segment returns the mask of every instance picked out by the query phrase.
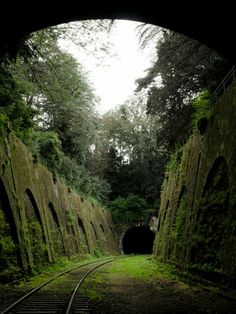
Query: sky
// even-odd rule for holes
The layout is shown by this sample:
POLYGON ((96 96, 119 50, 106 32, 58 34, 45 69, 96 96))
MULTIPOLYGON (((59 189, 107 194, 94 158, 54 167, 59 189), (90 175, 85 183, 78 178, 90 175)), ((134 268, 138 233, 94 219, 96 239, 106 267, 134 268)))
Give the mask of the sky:
POLYGON ((87 54, 82 51, 72 43, 63 44, 68 48, 66 48, 83 66, 94 89, 95 94, 99 97, 100 101, 96 108, 99 113, 102 114, 125 102, 132 94, 136 87, 135 80, 145 75, 145 71, 151 66, 151 62, 154 56, 154 52, 155 48, 154 43, 149 45, 144 49, 140 49, 138 39, 135 33, 135 28, 138 24, 138 22, 123 20, 116 20, 116 26, 112 31, 110 37, 112 41, 114 55, 110 56, 108 55, 98 66, 95 54, 87 54))

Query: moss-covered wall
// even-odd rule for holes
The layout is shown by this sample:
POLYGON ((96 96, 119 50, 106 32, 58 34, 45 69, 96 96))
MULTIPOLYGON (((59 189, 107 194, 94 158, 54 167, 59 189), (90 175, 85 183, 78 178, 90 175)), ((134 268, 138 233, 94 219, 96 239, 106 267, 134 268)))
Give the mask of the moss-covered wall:
POLYGON ((10 130, 3 129, 0 135, 0 247, 1 264, 0 275, 7 277, 9 273, 19 267, 25 270, 30 270, 43 264, 52 262, 61 256, 83 255, 96 252, 113 253, 117 251, 117 240, 111 230, 114 230, 110 213, 86 200, 61 182, 55 180, 50 172, 42 165, 35 161, 27 149, 18 138, 14 136, 10 130))
POLYGON ((191 137, 170 165, 163 184, 161 202, 158 219, 158 231, 155 239, 154 254, 160 259, 177 263, 201 273, 213 280, 224 280, 236 286, 236 122, 236 83, 233 82, 215 104, 213 114, 203 135, 196 131, 191 137))

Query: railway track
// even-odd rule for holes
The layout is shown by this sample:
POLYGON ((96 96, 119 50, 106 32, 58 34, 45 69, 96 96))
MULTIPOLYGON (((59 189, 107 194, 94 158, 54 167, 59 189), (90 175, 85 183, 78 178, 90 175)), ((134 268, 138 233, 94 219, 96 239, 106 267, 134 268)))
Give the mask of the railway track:
POLYGON ((74 268, 61 273, 40 285, 14 302, 1 312, 0 314, 40 314, 81 314, 90 313, 90 302, 89 298, 79 294, 78 291, 84 280, 88 275, 96 269, 108 263, 110 263, 120 258, 112 258, 100 261, 91 262, 74 268), (66 278, 62 282, 59 278, 67 274, 66 278))

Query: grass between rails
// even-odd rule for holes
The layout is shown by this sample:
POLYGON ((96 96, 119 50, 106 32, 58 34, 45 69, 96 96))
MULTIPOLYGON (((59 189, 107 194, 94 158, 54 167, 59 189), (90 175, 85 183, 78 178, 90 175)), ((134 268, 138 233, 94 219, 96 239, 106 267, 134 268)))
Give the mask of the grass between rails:
MULTIPOLYGON (((129 256, 129 257, 117 260, 100 268, 89 276, 85 281, 80 289, 80 293, 88 296, 91 300, 102 301, 105 297, 104 292, 109 291, 116 281, 117 286, 125 286, 129 280, 135 282, 137 281, 145 283, 157 283, 163 286, 170 284, 171 286, 176 288, 176 291, 184 291, 191 294, 194 291, 198 291, 202 290, 214 292, 217 295, 225 296, 226 294, 226 290, 219 287, 213 287, 210 282, 203 281, 195 276, 188 275, 184 272, 178 271, 174 265, 160 262, 148 255, 143 255, 139 256, 129 256)), ((227 294, 228 297, 236 301, 236 292, 229 290, 227 294)))
POLYGON ((91 301, 92 314, 106 314, 155 313, 236 313, 235 301, 232 295, 224 293, 218 289, 210 287, 206 287, 199 284, 183 282, 174 265, 161 263, 155 259, 149 256, 133 256, 115 261, 98 269, 87 277, 80 290, 83 295, 90 297, 91 301))
POLYGON ((141 279, 145 280, 153 278, 170 278, 168 279, 174 278, 173 269, 171 265, 161 263, 156 260, 152 259, 153 258, 149 256, 144 255, 140 256, 134 256, 127 258, 122 259, 115 262, 108 266, 108 273, 116 275, 123 275, 131 277, 129 278, 134 278, 141 279))
POLYGON ((127 280, 127 278, 140 280, 144 281, 148 281, 154 279, 171 280, 176 278, 173 272, 173 267, 170 265, 161 263, 155 260, 149 256, 143 255, 141 256, 132 256, 122 259, 116 261, 101 268, 96 272, 90 275, 88 279, 86 279, 82 286, 80 290, 81 293, 90 297, 91 300, 95 300, 99 301, 103 300, 104 296, 100 288, 104 285, 111 283, 115 280, 116 281, 122 281, 122 279, 127 280))

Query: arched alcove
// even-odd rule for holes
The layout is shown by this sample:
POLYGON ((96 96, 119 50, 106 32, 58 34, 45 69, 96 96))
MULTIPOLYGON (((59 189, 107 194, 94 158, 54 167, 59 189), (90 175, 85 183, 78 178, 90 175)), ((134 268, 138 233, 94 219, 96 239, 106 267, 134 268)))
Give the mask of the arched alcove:
POLYGON ((12 275, 10 269, 15 269, 17 267, 21 266, 20 260, 20 256, 18 238, 16 228, 16 224, 13 215, 8 196, 3 182, 0 177, 0 244, 1 242, 0 249, 0 281, 2 282, 10 280, 12 275), (9 269, 8 275, 6 270, 9 269))
POLYGON ((51 225, 50 231, 52 238, 55 254, 59 256, 65 253, 65 251, 63 243, 63 239, 62 228, 56 211, 52 202, 49 202, 48 207, 49 207, 50 217, 50 227, 51 225))
POLYGON ((198 264, 203 265, 204 271, 212 274, 212 278, 213 280, 215 275, 217 277, 216 273, 222 269, 224 249, 225 244, 227 239, 226 238, 227 231, 229 224, 229 187, 228 168, 225 160, 222 156, 217 158, 208 174, 206 182, 203 190, 192 238, 191 262, 194 264, 198 264))
POLYGON ((41 216, 36 202, 34 197, 30 189, 26 189, 24 197, 25 199, 25 207, 27 223, 28 235, 27 233, 28 240, 30 243, 34 266, 39 265, 49 261, 48 256, 48 255, 45 236, 43 228, 41 216))
POLYGON ((137 226, 139 227, 135 227, 128 229, 123 238, 122 245, 124 254, 151 254, 152 252, 155 235, 156 234, 147 227, 143 226, 137 226))
POLYGON ((80 244, 82 248, 83 252, 87 253, 89 249, 89 245, 87 235, 82 219, 78 216, 78 221, 80 236, 80 244))
POLYGON ((41 226, 42 224, 41 216, 37 205, 37 204, 33 195, 30 189, 27 188, 25 192, 25 202, 26 216, 30 219, 37 219, 39 222, 41 226))
POLYGON ((98 236, 95 228, 92 222, 90 222, 91 227, 92 231, 92 233, 95 239, 98 240, 98 236))

